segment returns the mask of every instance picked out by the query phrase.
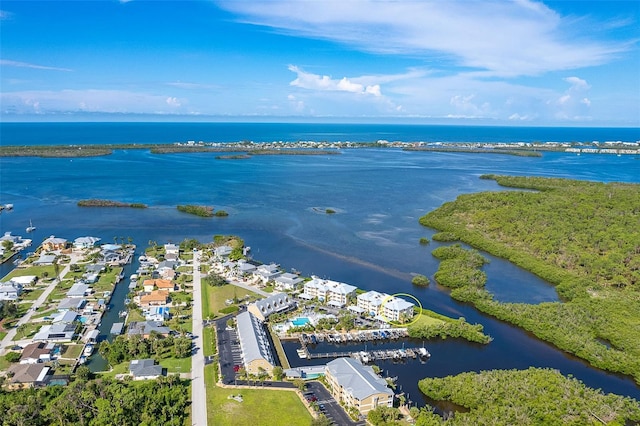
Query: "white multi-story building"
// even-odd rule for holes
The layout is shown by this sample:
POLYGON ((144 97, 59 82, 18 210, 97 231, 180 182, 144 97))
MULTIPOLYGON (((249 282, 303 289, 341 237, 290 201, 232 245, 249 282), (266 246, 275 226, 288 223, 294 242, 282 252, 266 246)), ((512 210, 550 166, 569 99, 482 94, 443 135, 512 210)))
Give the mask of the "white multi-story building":
POLYGON ((401 298, 374 291, 370 291, 357 296, 357 306, 365 312, 372 316, 376 316, 388 321, 397 321, 411 319, 414 315, 414 304, 401 298))
POLYGON ((304 285, 304 293, 311 298, 316 298, 320 301, 328 305, 336 307, 342 307, 346 305, 350 296, 354 295, 357 287, 343 283, 330 280, 321 279, 317 277, 313 277, 313 279, 304 285))

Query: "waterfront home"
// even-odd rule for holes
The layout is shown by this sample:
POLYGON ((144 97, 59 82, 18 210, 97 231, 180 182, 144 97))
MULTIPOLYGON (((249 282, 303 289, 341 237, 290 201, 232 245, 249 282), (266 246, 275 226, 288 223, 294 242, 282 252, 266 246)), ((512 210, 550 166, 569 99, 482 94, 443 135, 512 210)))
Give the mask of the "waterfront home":
POLYGON ((216 247, 214 250, 214 256, 219 259, 225 259, 229 257, 233 250, 230 246, 224 245, 222 246, 216 247))
POLYGON ((54 323, 70 324, 76 321, 78 315, 75 311, 67 310, 68 311, 63 311, 58 313, 52 320, 52 323, 56 324, 54 323))
POLYGON ((19 362, 21 364, 34 364, 38 363, 51 361, 51 353, 55 345, 50 343, 40 342, 34 342, 24 347, 19 362))
POLYGON ((46 265, 52 265, 56 259, 56 255, 54 254, 45 253, 41 253, 38 259, 36 259, 33 263, 33 265, 39 265, 37 266, 46 265))
POLYGON ((7 387, 11 390, 22 389, 41 386, 45 384, 50 368, 40 363, 38 364, 15 364, 9 367, 8 371, 12 377, 9 379, 7 387))
POLYGON ((158 264, 156 268, 157 271, 160 272, 164 269, 166 269, 175 270, 180 264, 180 262, 176 260, 167 260, 165 259, 158 264))
POLYGON ((62 250, 66 248, 68 243, 66 239, 53 236, 48 237, 50 238, 45 239, 41 245, 44 251, 53 251, 62 250))
POLYGON ((175 270, 165 268, 161 270, 160 269, 159 274, 162 279, 171 281, 171 280, 175 279, 178 274, 175 270))
POLYGON ((159 377, 164 375, 164 369, 159 365, 155 364, 155 360, 151 359, 142 359, 140 360, 136 359, 131 361, 129 365, 129 372, 134 380, 144 380, 155 379, 159 377))
POLYGON ((102 239, 95 237, 88 236, 84 237, 80 237, 75 239, 73 243, 74 248, 77 249, 83 249, 92 248, 102 239))
POLYGON ((175 291, 176 287, 174 283, 169 280, 161 279, 147 279, 143 281, 143 288, 145 292, 151 292, 154 290, 165 290, 171 292, 175 291))
POLYGON ((165 306, 153 306, 144 312, 145 316, 145 320, 150 321, 154 321, 162 323, 170 318, 169 308, 165 306))
POLYGON ((10 280, 10 281, 0 284, 0 300, 13 301, 17 300, 22 293, 23 289, 22 285, 14 282, 10 280))
POLYGON ((164 244, 165 253, 165 257, 167 255, 179 255, 179 246, 171 243, 167 243, 169 244, 164 244))
POLYGON ((154 291, 137 296, 133 299, 135 300, 137 297, 139 306, 143 308, 148 308, 152 306, 163 306, 167 304, 169 300, 169 292, 165 290, 152 290, 154 291))
POLYGON ((32 285, 37 281, 37 277, 33 275, 26 275, 24 276, 17 276, 10 279, 10 281, 19 284, 23 286, 23 287, 32 285))
POLYGON ((272 313, 286 312, 296 307, 295 302, 285 293, 275 293, 263 299, 258 300, 250 305, 247 309, 250 312, 261 321, 265 321, 272 313))
POLYGON ((105 271, 107 266, 103 263, 97 263, 95 264, 90 264, 85 266, 84 270, 85 274, 99 274, 105 271))
POLYGON ((275 359, 264 327, 259 319, 250 312, 246 311, 238 315, 236 318, 238 339, 241 347, 243 364, 247 373, 252 374, 259 374, 263 371, 271 374, 275 365, 275 359))
POLYGON ((127 335, 129 336, 138 335, 144 338, 148 338, 152 332, 159 334, 165 337, 169 336, 170 330, 168 327, 163 326, 161 322, 157 321, 144 321, 142 322, 132 322, 128 324, 127 335))
POLYGON ((59 302, 57 306, 57 311, 75 310, 77 311, 83 309, 87 301, 83 298, 76 298, 66 297, 59 302))
POLYGON ((55 323, 57 324, 46 325, 42 326, 32 339, 35 341, 51 341, 58 342, 71 341, 75 334, 75 324, 69 323, 55 323))
POLYGON ((343 283, 330 280, 325 280, 314 276, 311 281, 306 282, 304 285, 304 293, 308 295, 307 297, 316 298, 320 301, 330 306, 339 308, 345 306, 348 302, 349 298, 355 295, 357 287, 343 283))
POLYGON ((103 249, 100 254, 101 258, 101 261, 107 264, 114 265, 115 265, 119 264, 122 260, 122 256, 120 252, 115 250, 107 249, 103 249))
POLYGON ((73 298, 80 298, 84 297, 91 291, 90 287, 86 284, 78 283, 74 284, 73 284, 66 294, 66 297, 73 298))
POLYGON ((281 291, 293 290, 297 288, 304 280, 299 276, 295 274, 291 273, 283 273, 283 274, 275 278, 275 288, 281 291))
POLYGON ((243 259, 239 259, 237 263, 237 269, 239 274, 242 275, 248 274, 253 272, 256 271, 256 266, 251 263, 250 263, 243 259))
POLYGON ((31 239, 24 239, 20 236, 13 236, 10 231, 6 231, 0 239, 0 247, 3 248, 4 241, 9 241, 13 244, 12 251, 19 251, 31 245, 32 241, 31 239))
POLYGON ((265 264, 259 265, 253 273, 253 275, 259 279, 265 284, 274 279, 282 274, 282 272, 277 264, 272 263, 270 264, 265 264))
POLYGON ((370 366, 365 366, 355 359, 346 357, 336 359, 327 363, 325 371, 325 377, 329 385, 329 389, 336 400, 345 406, 357 409, 359 413, 365 415, 370 411, 380 406, 393 407, 394 392, 388 388, 385 380, 377 375, 370 366))

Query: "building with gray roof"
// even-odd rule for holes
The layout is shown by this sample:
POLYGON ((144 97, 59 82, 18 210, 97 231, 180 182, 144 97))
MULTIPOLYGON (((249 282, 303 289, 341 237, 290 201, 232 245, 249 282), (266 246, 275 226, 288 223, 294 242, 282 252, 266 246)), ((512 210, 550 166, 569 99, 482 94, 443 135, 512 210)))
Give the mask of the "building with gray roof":
POLYGON ((132 360, 129 365, 129 371, 132 376, 134 380, 141 380, 154 379, 163 375, 163 370, 162 366, 155 364, 155 360, 151 359, 143 359, 139 360, 132 360))
POLYGON ((264 321, 273 313, 285 312, 295 307, 295 302, 285 293, 275 293, 263 299, 258 300, 248 307, 248 311, 257 317, 260 321, 264 321))
POLYGON ((384 406, 393 407, 394 392, 388 388, 385 380, 377 375, 370 366, 365 366, 355 359, 351 358, 338 358, 326 364, 325 375, 331 392, 337 401, 341 402, 348 407, 355 407, 361 414, 365 414, 379 406, 384 406))
POLYGON ((275 359, 265 330, 261 321, 248 311, 245 311, 237 316, 237 331, 242 353, 242 357, 245 370, 251 374, 260 374, 262 370, 271 374, 275 365, 275 359))

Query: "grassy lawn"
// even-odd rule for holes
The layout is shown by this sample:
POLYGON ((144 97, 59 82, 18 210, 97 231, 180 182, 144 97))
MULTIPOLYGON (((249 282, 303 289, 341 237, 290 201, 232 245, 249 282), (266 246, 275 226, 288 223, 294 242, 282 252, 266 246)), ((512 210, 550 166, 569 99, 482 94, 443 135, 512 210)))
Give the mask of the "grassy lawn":
POLYGON ((191 356, 186 358, 172 358, 162 359, 158 362, 162 367, 167 368, 167 373, 189 373, 191 370, 191 356))
POLYGON ((207 397, 208 424, 222 426, 252 426, 256 425, 267 426, 308 426, 312 418, 295 392, 283 390, 241 389, 226 389, 215 386, 214 379, 214 365, 205 366, 205 378, 207 397), (228 396, 242 394, 243 402, 239 402, 228 398, 228 396), (277 415, 268 415, 268 413, 274 413, 277 409, 277 415))
POLYGON ((35 319, 42 318, 48 316, 53 316, 58 312, 56 308, 50 308, 42 306, 37 309, 37 315, 34 315, 30 318, 35 319))
POLYGON ((81 354, 83 350, 83 345, 77 344, 68 344, 63 346, 61 352, 61 356, 65 358, 78 358, 81 354))
POLYGON ((101 372, 96 373, 98 374, 102 377, 108 377, 113 378, 118 374, 128 374, 129 372, 129 361, 126 361, 114 366, 113 370, 101 372))
POLYGON ((213 355, 217 352, 215 342, 216 342, 215 335, 215 331, 214 327, 210 326, 204 328, 203 335, 203 341, 204 349, 203 347, 204 357, 213 355))
POLYGON ((123 268, 121 267, 112 267, 110 271, 101 273, 97 283, 93 284, 92 287, 96 293, 101 293, 105 291, 112 291, 115 285, 116 276, 122 272, 123 268))
MULTIPOLYGON (((4 331, 0 331, 0 340, 4 339, 4 338, 7 334, 8 333, 4 331)), ((1 367, 0 369, 2 369, 1 367)))
POLYGON ((127 318, 127 324, 131 322, 136 322, 145 321, 145 318, 139 310, 135 309, 131 309, 127 318))
POLYGON ((26 323, 28 324, 24 324, 24 329, 20 330, 18 330, 13 340, 15 341, 17 340, 21 340, 27 337, 33 336, 40 327, 44 324, 36 323, 26 323))
POLYGON ((423 310, 422 314, 419 316, 415 323, 415 325, 420 326, 426 326, 444 323, 445 321, 441 319, 432 317, 428 314, 432 311, 424 310, 423 310))
POLYGON ((258 295, 255 293, 239 287, 229 284, 219 287, 215 287, 204 284, 202 285, 203 297, 203 317, 205 318, 209 317, 213 318, 219 314, 220 309, 227 307, 225 303, 226 300, 235 298, 242 299, 246 296, 248 296, 253 300, 257 299, 258 295))
POLYGON ((35 301, 44 291, 44 289, 36 289, 32 290, 28 290, 23 293, 22 292, 21 298, 22 300, 26 300, 35 301))
POLYGON ((193 298, 191 293, 176 292, 172 292, 174 293, 171 293, 171 298, 174 303, 174 304, 191 303, 193 298))
MULTIPOLYGON (((7 281, 11 278, 19 276, 26 276, 31 275, 39 277, 37 278, 42 278, 46 272, 47 277, 54 277, 55 270, 53 265, 39 266, 34 266, 32 265, 27 268, 17 268, 11 271, 2 281, 7 281)), ((60 266, 60 270, 62 270, 62 266, 60 266)))

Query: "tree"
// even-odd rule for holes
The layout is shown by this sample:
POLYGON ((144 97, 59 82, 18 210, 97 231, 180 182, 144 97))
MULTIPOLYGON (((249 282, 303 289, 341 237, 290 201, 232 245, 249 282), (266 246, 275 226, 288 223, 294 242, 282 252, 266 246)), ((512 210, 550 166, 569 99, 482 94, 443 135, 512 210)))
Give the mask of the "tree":
POLYGON ((211 272, 203 278, 204 282, 211 286, 222 286, 227 284, 227 282, 225 278, 221 276, 214 272, 211 272))
POLYGON ((333 424, 331 420, 327 418, 324 414, 320 414, 317 418, 313 419, 311 423, 311 426, 330 426, 333 424))
POLYGON ((14 245, 14 244, 12 241, 8 240, 4 240, 2 243, 4 250, 8 252, 11 251, 14 245))
POLYGON ((375 409, 368 412, 367 418, 369 422, 375 426, 380 426, 394 422, 402 417, 400 411, 396 408, 384 406, 379 406, 375 409))
POLYGON ((81 365, 76 369, 75 374, 77 379, 80 380, 86 381, 92 378, 92 374, 90 370, 87 366, 83 365, 81 365))
POLYGON ((306 384, 304 380, 299 378, 297 378, 293 380, 293 384, 301 391, 304 391, 306 387, 306 384))
POLYGON ((279 381, 283 379, 284 373, 283 368, 280 366, 275 366, 273 369, 272 373, 274 380, 279 381))
POLYGON ((430 282, 428 277, 427 277, 423 275, 417 275, 413 277, 412 282, 413 285, 422 286, 428 286, 430 282))

